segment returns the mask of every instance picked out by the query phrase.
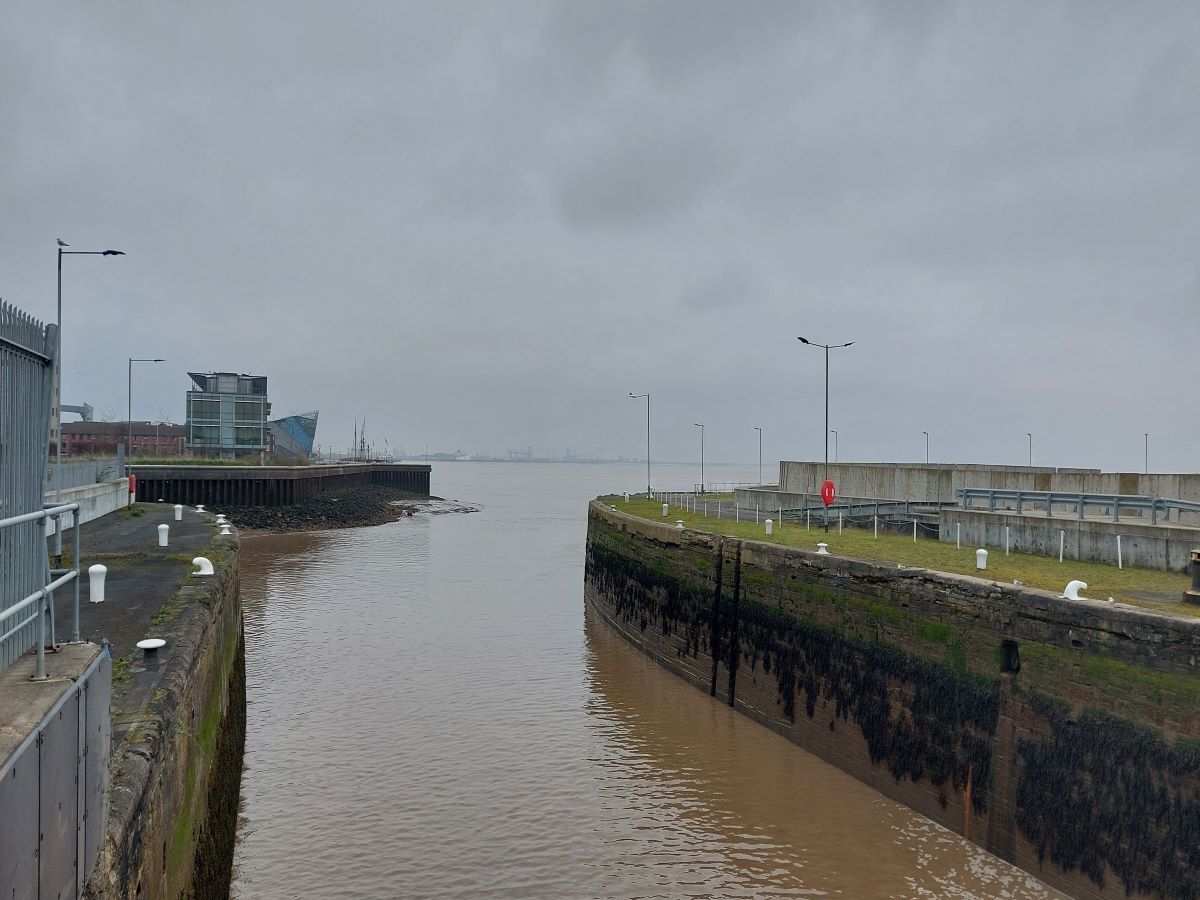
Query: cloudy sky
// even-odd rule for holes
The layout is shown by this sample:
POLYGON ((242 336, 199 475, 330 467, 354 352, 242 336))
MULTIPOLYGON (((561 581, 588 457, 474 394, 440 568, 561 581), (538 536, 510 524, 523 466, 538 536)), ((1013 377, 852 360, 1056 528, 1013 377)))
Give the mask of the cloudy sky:
POLYGON ((55 315, 55 238, 81 249, 123 248, 126 258, 69 257, 64 273, 65 403, 85 401, 124 419, 128 356, 166 357, 134 369, 134 418, 182 418, 188 370, 234 370, 268 375, 276 414, 320 408, 319 444, 349 445, 355 416, 378 446, 497 452, 531 444, 537 453, 642 454, 645 408, 627 393, 652 392, 655 455, 686 461, 698 455, 698 421, 706 424, 708 460, 753 461, 759 424, 767 458, 819 458, 823 451, 823 358, 795 338, 857 344, 832 356, 831 419, 843 460, 920 460, 929 430, 933 460, 1023 464, 1031 431, 1036 464, 1140 470, 1146 431, 1155 470, 1200 470, 1200 8, 1197 4, 1061 3, 542 2, 19 3, 8 8, 0 40, 0 296, 50 321, 55 315))

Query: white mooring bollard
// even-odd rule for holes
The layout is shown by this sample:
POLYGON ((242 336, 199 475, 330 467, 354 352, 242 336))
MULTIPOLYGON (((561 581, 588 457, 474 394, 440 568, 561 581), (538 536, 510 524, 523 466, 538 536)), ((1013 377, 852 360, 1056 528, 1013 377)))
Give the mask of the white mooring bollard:
POLYGON ((168 547, 169 526, 165 523, 158 526, 157 530, 158 532, 158 547, 168 547))
POLYGON ((232 535, 231 525, 227 522, 222 524, 219 534, 222 535, 232 535))
POLYGON ((817 551, 818 555, 829 555, 828 550, 828 544, 823 542, 819 542, 817 551))
POLYGON ((206 576, 214 574, 213 566, 210 560, 204 557, 194 557, 191 563, 198 568, 190 574, 197 576, 206 576))
POLYGON ((1075 600, 1083 600, 1088 598, 1079 596, 1079 591, 1087 589, 1088 585, 1084 582, 1079 580, 1072 580, 1067 585, 1062 596, 1064 599, 1075 600))
POLYGON ((624 501, 627 505, 629 502, 630 497, 629 492, 624 492, 624 501))
POLYGON ((765 520, 765 534, 769 536, 773 533, 773 520, 769 518, 765 520))
POLYGON ((662 503, 662 517, 666 518, 669 514, 669 503, 662 503))
POLYGON ((183 506, 180 504, 174 504, 174 521, 182 521, 182 516, 183 506))
POLYGON ((976 566, 977 570, 986 570, 987 564, 988 551, 985 549, 978 549, 976 552, 976 560, 977 558, 976 566))
POLYGON ((684 530, 684 520, 676 520, 676 530, 684 530))
POLYGON ((96 564, 89 567, 88 571, 90 587, 89 600, 94 603, 102 603, 105 599, 105 579, 107 567, 101 564, 96 564))
POLYGON ((195 508, 196 508, 197 512, 202 513, 204 512, 204 505, 202 504, 197 504, 195 508))

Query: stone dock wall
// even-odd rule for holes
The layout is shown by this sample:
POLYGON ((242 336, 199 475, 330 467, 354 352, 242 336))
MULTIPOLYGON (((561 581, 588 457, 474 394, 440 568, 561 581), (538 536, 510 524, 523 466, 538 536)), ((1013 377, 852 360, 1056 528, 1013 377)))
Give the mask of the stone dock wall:
POLYGON ((1088 898, 1151 897, 1182 898, 1200 895, 1200 705, 1200 622, 1096 602, 1069 602, 1043 591, 918 569, 900 569, 764 543, 681 530, 611 510, 596 501, 589 507, 585 600, 627 639, 678 675, 859 779, 1073 896, 1088 898))
POLYGON ((218 537, 206 555, 213 559, 216 575, 205 579, 191 579, 164 605, 155 622, 156 632, 166 638, 172 651, 162 663, 163 671, 151 699, 121 725, 130 726, 120 746, 114 749, 108 825, 100 857, 84 895, 95 898, 228 897, 246 726, 245 662, 239 587, 237 537, 218 537))

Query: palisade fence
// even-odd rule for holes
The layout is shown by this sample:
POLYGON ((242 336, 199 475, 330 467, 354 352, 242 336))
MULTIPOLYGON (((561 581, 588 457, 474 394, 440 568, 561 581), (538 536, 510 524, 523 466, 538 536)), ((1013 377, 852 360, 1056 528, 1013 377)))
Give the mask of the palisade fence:
POLYGON ((117 479, 123 476, 124 464, 117 457, 92 459, 65 459, 59 464, 51 457, 46 471, 44 491, 48 494, 58 489, 66 490, 117 479))
POLYGON ((43 324, 16 308, 0 300, 0 669, 7 667, 38 641, 39 618, 46 603, 44 596, 32 604, 23 602, 50 582, 44 518, 6 524, 6 520, 42 512, 47 461, 54 365, 57 348, 57 327, 43 324))

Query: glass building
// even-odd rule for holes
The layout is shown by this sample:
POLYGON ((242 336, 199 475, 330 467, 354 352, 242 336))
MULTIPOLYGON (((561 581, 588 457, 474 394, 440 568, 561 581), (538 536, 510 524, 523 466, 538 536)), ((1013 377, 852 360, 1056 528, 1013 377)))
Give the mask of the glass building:
POLYGON ((288 457, 307 459, 311 457, 313 453, 318 416, 318 410, 285 417, 268 423, 272 454, 277 459, 288 457))
POLYGON ((270 414, 266 377, 224 372, 211 373, 189 373, 194 389, 187 392, 186 448, 195 455, 233 458, 264 453, 268 445, 268 418, 270 414))

